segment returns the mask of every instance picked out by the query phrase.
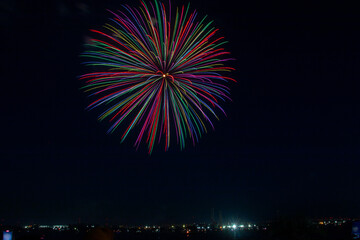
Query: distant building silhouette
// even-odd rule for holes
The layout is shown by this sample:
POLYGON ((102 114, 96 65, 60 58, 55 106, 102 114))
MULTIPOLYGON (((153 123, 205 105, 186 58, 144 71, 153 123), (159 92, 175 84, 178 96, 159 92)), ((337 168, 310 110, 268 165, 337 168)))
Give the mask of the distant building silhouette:
POLYGON ((221 227, 223 224, 222 211, 220 209, 219 214, 219 221, 218 223, 221 227))
POLYGON ((215 218, 215 209, 213 208, 211 208, 211 224, 215 224, 216 223, 215 218))

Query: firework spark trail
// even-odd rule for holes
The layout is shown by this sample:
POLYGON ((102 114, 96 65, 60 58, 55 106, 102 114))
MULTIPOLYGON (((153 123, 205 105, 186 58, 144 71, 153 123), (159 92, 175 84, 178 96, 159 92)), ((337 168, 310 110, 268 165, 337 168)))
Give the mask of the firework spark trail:
POLYGON ((212 22, 206 23, 206 16, 196 23, 197 11, 189 13, 189 6, 176 9, 175 16, 171 15, 171 2, 168 15, 163 4, 155 0, 153 5, 141 2, 142 8, 137 9, 127 6, 123 6, 126 12, 110 12, 115 16, 111 20, 115 25, 106 24, 103 31, 90 30, 99 36, 86 45, 90 48, 81 55, 89 60, 83 64, 100 68, 104 71, 93 72, 79 76, 85 83, 82 89, 96 100, 89 104, 88 109, 105 106, 106 110, 99 116, 99 120, 109 119, 112 124, 108 132, 112 134, 126 119, 130 120, 122 136, 122 142, 136 126, 141 127, 134 145, 138 148, 142 140, 146 139, 150 155, 152 151, 157 138, 159 143, 163 135, 165 139, 165 151, 170 147, 171 132, 175 131, 176 140, 182 150, 185 146, 185 138, 190 138, 194 145, 203 134, 207 132, 205 121, 213 128, 213 124, 210 119, 211 115, 218 119, 215 109, 217 108, 225 114, 218 101, 229 99, 229 88, 224 85, 228 80, 236 81, 230 77, 222 76, 219 72, 228 72, 235 69, 223 66, 223 63, 232 59, 223 57, 230 54, 220 47, 225 43, 222 37, 213 39, 218 30, 211 26, 212 22))

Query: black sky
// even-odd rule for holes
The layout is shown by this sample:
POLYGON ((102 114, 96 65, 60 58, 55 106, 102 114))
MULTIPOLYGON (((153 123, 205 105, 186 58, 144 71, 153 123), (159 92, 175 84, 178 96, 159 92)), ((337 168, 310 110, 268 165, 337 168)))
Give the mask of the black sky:
MULTIPOLYGON (((133 138, 120 145, 120 134, 106 135, 108 125, 96 121, 98 111, 88 112, 84 110, 89 100, 79 89, 81 84, 76 77, 85 71, 78 57, 91 28, 99 28, 110 16, 106 9, 121 9, 121 4, 126 3, 132 6, 140 6, 139 1, 95 1, 19 1, 5 0, 0 4, 1 50, 1 109, 0 182, 1 186, 0 219, 2 223, 66 223, 79 221, 102 223, 177 223, 197 221, 209 221, 211 208, 222 211, 224 220, 260 220, 271 219, 277 215, 302 214, 309 217, 334 216, 360 216, 359 170, 360 102, 359 92, 360 62, 360 16, 355 6, 347 5, 282 4, 228 0, 192 0, 191 8, 215 21, 215 25, 229 42, 226 47, 237 60, 230 64, 238 70, 231 75, 239 82, 231 85, 232 102, 223 103, 228 116, 215 123, 216 130, 205 135, 196 147, 189 145, 182 153, 177 146, 165 154, 160 147, 149 157, 144 148, 137 151, 132 147, 133 138)), ((173 5, 181 5, 183 1, 173 1, 173 5)))

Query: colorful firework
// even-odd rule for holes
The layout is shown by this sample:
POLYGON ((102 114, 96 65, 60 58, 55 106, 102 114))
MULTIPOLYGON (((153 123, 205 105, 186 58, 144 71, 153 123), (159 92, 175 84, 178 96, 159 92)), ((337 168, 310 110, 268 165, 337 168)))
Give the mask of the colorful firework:
POLYGON ((225 85, 229 80, 236 81, 219 73, 234 70, 222 63, 232 59, 224 57, 230 54, 221 47, 225 42, 222 37, 213 38, 217 31, 205 17, 196 22, 197 12, 189 13, 189 6, 177 8, 174 16, 171 15, 171 2, 168 7, 170 11, 166 12, 164 4, 155 0, 153 5, 140 2, 143 6, 139 9, 123 6, 126 11, 113 13, 112 24, 106 24, 103 31, 91 30, 99 36, 87 44, 88 50, 81 55, 87 58, 86 65, 98 67, 101 71, 84 74, 79 78, 85 81, 84 91, 96 99, 87 108, 91 109, 105 105, 105 111, 99 116, 99 120, 109 119, 112 124, 108 132, 113 132, 121 125, 125 130, 122 136, 122 141, 128 136, 129 132, 138 126, 139 131, 134 145, 138 147, 146 138, 150 155, 153 149, 156 139, 160 142, 161 138, 165 138, 165 150, 169 149, 172 131, 181 149, 185 148, 185 139, 190 138, 194 145, 207 130, 206 125, 213 127, 210 116, 219 119, 215 111, 218 109, 225 114, 218 101, 229 99, 229 88, 225 85))

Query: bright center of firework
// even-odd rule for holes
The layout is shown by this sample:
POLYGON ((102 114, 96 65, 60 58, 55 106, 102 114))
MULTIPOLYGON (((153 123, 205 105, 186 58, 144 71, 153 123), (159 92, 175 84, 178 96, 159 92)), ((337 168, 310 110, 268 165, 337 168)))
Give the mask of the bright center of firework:
POLYGON ((160 77, 161 75, 164 80, 166 79, 169 79, 174 80, 172 75, 171 75, 168 73, 166 73, 159 71, 160 73, 160 77))

